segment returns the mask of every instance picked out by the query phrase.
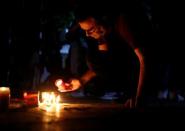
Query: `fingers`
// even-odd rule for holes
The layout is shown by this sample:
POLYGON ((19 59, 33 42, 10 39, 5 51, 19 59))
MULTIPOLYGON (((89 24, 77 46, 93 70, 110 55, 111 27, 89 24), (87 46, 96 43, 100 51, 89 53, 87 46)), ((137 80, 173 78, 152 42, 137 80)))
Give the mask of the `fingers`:
POLYGON ((124 107, 130 109, 136 108, 135 107, 134 99, 129 99, 124 103, 124 107))
POLYGON ((58 89, 58 91, 63 92, 67 92, 71 91, 71 85, 68 83, 63 82, 63 80, 61 79, 57 79, 55 82, 55 84, 58 89))
POLYGON ((66 83, 62 81, 64 80, 61 79, 59 79, 55 81, 55 85, 57 86, 58 90, 58 91, 63 92, 67 92, 74 91, 80 88, 81 84, 79 80, 75 79, 71 80, 71 83, 66 83))
POLYGON ((72 90, 76 90, 80 88, 81 84, 79 80, 75 79, 71 81, 72 89, 72 90))

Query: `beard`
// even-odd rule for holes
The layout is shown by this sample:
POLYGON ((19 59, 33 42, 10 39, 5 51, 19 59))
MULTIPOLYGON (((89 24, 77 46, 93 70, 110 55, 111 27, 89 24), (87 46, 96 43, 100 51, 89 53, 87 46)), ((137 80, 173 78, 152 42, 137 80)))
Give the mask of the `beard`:
POLYGON ((104 39, 106 32, 105 28, 103 26, 99 26, 97 30, 94 34, 93 36, 96 40, 100 41, 98 40, 104 39))

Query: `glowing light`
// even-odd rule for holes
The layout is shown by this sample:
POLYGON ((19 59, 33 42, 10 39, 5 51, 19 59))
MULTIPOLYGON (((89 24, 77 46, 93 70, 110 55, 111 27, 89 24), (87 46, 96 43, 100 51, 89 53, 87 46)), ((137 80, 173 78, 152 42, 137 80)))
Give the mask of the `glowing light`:
POLYGON ((28 93, 27 95, 27 92, 24 92, 23 96, 25 97, 23 98, 27 97, 28 93))
POLYGON ((60 102, 61 100, 60 95, 55 94, 57 93, 51 92, 41 92, 40 94, 39 92, 38 102, 39 108, 47 111, 48 112, 60 112, 61 106, 60 102))
POLYGON ((58 87, 62 85, 63 83, 62 79, 58 79, 57 81, 56 79, 55 85, 58 87))
POLYGON ((0 87, 0 91, 2 92, 6 92, 4 93, 8 92, 9 94, 10 90, 8 87, 0 87))
POLYGON ((10 100, 10 88, 8 87, 0 87, 0 110, 4 110, 8 109, 10 100))
POLYGON ((69 31, 69 29, 67 27, 65 30, 65 33, 68 33, 69 31))

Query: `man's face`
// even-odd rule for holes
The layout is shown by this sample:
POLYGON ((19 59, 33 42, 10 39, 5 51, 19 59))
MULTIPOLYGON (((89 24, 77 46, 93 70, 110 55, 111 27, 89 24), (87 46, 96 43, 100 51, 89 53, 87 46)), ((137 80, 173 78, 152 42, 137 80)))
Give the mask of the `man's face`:
POLYGON ((79 24, 81 28, 82 29, 86 32, 86 36, 91 37, 95 39, 100 39, 104 36, 105 32, 105 30, 102 26, 98 25, 97 24, 96 20, 94 18, 90 17, 89 18, 81 22, 79 22, 79 24))

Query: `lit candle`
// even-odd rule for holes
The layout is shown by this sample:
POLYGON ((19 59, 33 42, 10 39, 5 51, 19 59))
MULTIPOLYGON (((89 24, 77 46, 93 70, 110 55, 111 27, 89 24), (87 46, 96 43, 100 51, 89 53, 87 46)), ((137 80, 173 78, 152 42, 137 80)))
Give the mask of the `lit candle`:
POLYGON ((60 95, 54 92, 39 92, 38 99, 38 104, 39 108, 47 111, 48 112, 60 112, 61 106, 60 101, 61 103, 60 95))
POLYGON ((10 101, 10 91, 9 87, 0 87, 0 111, 3 111, 8 109, 10 101))
POLYGON ((29 92, 24 92, 23 97, 24 97, 24 101, 27 106, 34 106, 38 105, 38 93, 33 91, 27 91, 29 92))

